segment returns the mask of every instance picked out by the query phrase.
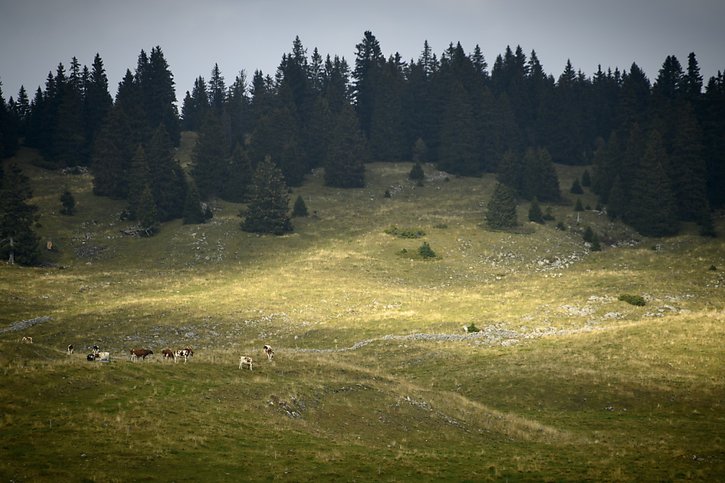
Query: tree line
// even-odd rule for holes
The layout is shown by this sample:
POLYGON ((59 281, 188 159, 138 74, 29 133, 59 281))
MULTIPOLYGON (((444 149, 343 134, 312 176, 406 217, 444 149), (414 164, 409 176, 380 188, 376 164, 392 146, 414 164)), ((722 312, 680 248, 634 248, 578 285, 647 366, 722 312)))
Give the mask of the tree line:
MULTIPOLYGON (((229 84, 215 63, 208 80, 200 75, 177 107, 173 75, 160 47, 140 52, 134 72, 129 68, 112 98, 101 56, 96 55, 90 69, 73 58, 67 71, 61 62, 30 100, 24 87, 6 102, 0 90, 0 150, 5 158, 13 155, 21 144, 40 150, 45 168, 87 165, 93 174, 95 194, 129 201, 126 215, 152 234, 160 222, 181 217, 192 223, 208 218, 200 202, 215 198, 249 203, 242 228, 264 232, 265 205, 259 183, 284 189, 300 185, 313 168, 324 168, 325 185, 350 189, 365 186, 365 162, 412 160, 434 163, 437 168, 455 175, 476 176, 492 172, 521 198, 558 201, 559 189, 553 164, 592 165, 592 187, 611 217, 619 218, 648 235, 676 234, 680 221, 694 221, 711 227, 710 211, 725 205, 725 85, 720 71, 704 85, 695 54, 689 54, 685 68, 674 55, 666 58, 653 83, 634 62, 628 70, 599 70, 590 78, 567 62, 558 78, 546 73, 533 49, 527 57, 520 45, 496 56, 491 68, 478 45, 470 53, 452 42, 438 57, 426 40, 418 58, 405 61, 396 53, 385 57, 377 38, 367 30, 356 47, 352 66, 343 57, 308 53, 298 36, 272 76, 257 70, 249 81, 242 69, 229 84), (198 133, 191 169, 185 172, 174 155, 182 130, 198 133)), ((274 232, 291 230, 290 223, 278 220, 274 232)))

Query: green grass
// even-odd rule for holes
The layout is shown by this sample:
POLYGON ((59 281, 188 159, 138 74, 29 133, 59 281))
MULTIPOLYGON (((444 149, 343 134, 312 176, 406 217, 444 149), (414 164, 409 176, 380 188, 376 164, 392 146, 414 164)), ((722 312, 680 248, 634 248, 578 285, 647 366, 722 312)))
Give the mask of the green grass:
MULTIPOLYGON (((214 202, 215 218, 206 225, 165 224, 157 236, 144 240, 121 235, 123 202, 93 197, 90 176, 64 176, 31 166, 33 151, 23 150, 17 158, 31 178, 41 214, 39 233, 58 248, 45 256, 55 265, 41 268, 0 267, 0 331, 21 320, 50 315, 52 320, 25 330, 0 333, 0 479, 17 481, 262 480, 305 481, 443 481, 529 480, 538 481, 722 481, 725 477, 725 344, 724 285, 725 245, 721 239, 700 238, 689 225, 681 236, 658 240, 645 239, 593 212, 574 213, 572 200, 551 207, 556 220, 512 233, 485 230, 482 213, 494 186, 494 177, 446 179, 429 168, 423 188, 407 179, 411 163, 376 163, 368 166, 366 189, 341 190, 324 187, 319 172, 293 193, 302 195, 312 216, 294 220, 295 232, 278 238, 241 232, 238 204, 214 202), (128 361, 127 350, 141 345, 155 350, 191 345, 197 353, 188 364, 128 361), (589 253, 580 237, 585 225, 612 240, 638 243, 589 253), (113 353, 111 364, 85 362, 85 347, 96 344, 113 353), (61 216, 59 196, 67 185, 78 201, 77 216, 61 216), (429 243, 439 257, 429 261, 400 257, 401 250, 415 253, 422 242, 429 243), (393 226, 423 232, 421 238, 407 239, 385 234, 393 226), (646 306, 634 306, 617 299, 622 293, 643 296, 646 306), (241 354, 255 357, 255 371, 237 369, 241 354), (265 361, 260 347, 269 342, 278 354, 273 362, 265 361), (79 349, 72 357, 63 353, 70 342, 79 349), (482 331, 462 337, 471 323, 482 331), (34 337, 33 345, 18 342, 25 334, 34 337)), ((567 188, 583 168, 559 167, 560 185, 567 188)), ((186 133, 178 156, 188 166, 192 136, 186 133)), ((597 199, 587 190, 581 202, 594 207, 597 199)), ((521 204, 518 218, 524 221, 529 204, 521 204)))

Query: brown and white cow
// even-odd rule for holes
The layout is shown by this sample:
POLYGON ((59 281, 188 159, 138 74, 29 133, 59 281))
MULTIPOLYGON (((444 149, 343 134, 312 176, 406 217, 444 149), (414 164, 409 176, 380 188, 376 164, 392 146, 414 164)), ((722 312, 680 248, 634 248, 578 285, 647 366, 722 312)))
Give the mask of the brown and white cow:
POLYGON ((252 358, 248 356, 241 356, 240 359, 239 365, 239 369, 243 369, 243 365, 244 367, 245 365, 249 367, 250 371, 252 370, 253 362, 252 358))
POLYGON ((153 350, 135 348, 130 350, 130 355, 132 360, 138 360, 139 358, 145 360, 146 357, 153 354, 153 350))
POLYGON ((189 357, 193 356, 194 352, 191 348, 184 348, 184 349, 177 350, 175 354, 175 358, 182 358, 184 359, 184 363, 186 363, 189 357))
POLYGON ((33 342, 33 338, 30 336, 24 336, 23 338, 22 336, 21 342, 24 343, 32 344, 33 342))
POLYGON ((274 356, 274 352, 271 346, 269 345, 264 345, 263 348, 264 352, 266 355, 269 361, 271 361, 272 360, 274 356))
POLYGON ((67 347, 67 354, 70 355, 74 353, 74 348, 73 344, 69 344, 67 347))
POLYGON ((175 360, 175 353, 171 349, 167 348, 163 350, 162 351, 162 356, 164 360, 171 359, 175 360))

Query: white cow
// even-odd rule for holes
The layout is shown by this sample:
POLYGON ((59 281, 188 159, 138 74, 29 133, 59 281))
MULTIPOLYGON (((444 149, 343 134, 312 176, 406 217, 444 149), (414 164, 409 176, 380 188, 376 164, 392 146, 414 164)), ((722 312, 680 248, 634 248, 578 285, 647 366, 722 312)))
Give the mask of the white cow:
POLYGON ((271 361, 272 360, 274 356, 274 352, 271 346, 269 345, 264 345, 263 349, 269 361, 271 361))
POLYGON ((252 369, 253 361, 251 357, 247 356, 241 356, 240 359, 239 365, 239 369, 243 369, 243 366, 247 365, 249 368, 251 372, 252 369))

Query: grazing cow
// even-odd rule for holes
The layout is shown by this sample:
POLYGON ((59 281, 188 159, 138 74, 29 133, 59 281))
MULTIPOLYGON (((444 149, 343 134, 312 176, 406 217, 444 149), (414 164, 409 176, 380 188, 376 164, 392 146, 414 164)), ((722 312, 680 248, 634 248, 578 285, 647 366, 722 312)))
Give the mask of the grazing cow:
POLYGON ((100 352, 100 349, 98 345, 94 345, 93 347, 92 345, 92 352, 95 356, 96 355, 100 352))
POLYGON ((274 352, 271 346, 269 345, 264 345, 263 349, 269 361, 271 361, 272 360, 274 356, 274 352))
POLYGON ((73 344, 69 344, 67 347, 67 354, 69 355, 73 354, 74 350, 74 348, 73 344))
POLYGON ((96 355, 92 353, 87 355, 87 361, 95 361, 96 357, 96 355))
POLYGON ((33 343, 33 338, 30 336, 24 336, 23 338, 22 336, 21 342, 31 344, 33 343))
POLYGON ((162 351, 162 355, 164 360, 169 359, 174 359, 175 361, 175 352, 168 348, 163 350, 162 351))
POLYGON ((134 361, 140 358, 144 360, 148 356, 153 354, 153 351, 145 349, 141 349, 135 348, 137 349, 131 349, 130 351, 130 355, 132 359, 134 361))
POLYGON ((252 369, 253 361, 251 357, 245 356, 241 356, 240 359, 239 365, 239 369, 243 369, 243 366, 247 365, 249 368, 251 372, 252 369))
POLYGON ((184 359, 184 363, 186 363, 189 357, 193 356, 193 350, 190 348, 186 348, 176 351, 175 356, 175 360, 176 362, 176 358, 182 358, 184 359))

